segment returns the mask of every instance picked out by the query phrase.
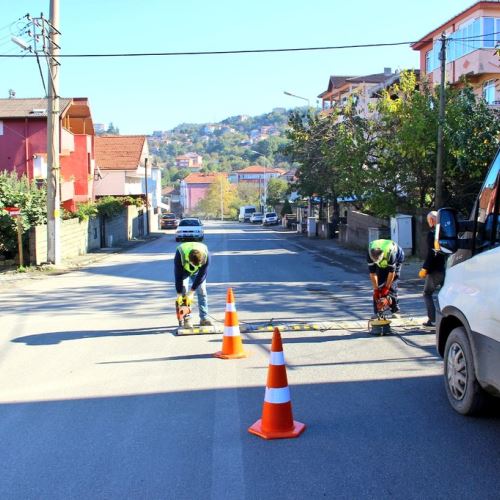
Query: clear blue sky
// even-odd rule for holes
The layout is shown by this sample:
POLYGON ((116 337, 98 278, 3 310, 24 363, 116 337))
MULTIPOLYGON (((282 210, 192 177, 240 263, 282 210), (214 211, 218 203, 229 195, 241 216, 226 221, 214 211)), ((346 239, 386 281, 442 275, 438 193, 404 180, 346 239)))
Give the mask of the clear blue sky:
MULTIPOLYGON (((60 23, 62 54, 149 52, 209 51, 346 45, 370 43, 385 43, 417 40, 475 2, 471 0, 443 0, 395 1, 352 0, 348 2, 337 0, 255 0, 248 2, 233 0, 86 0, 60 0, 60 23)), ((326 89, 330 75, 343 74, 361 75, 382 72, 384 67, 395 69, 418 68, 418 54, 408 46, 287 53, 199 56, 152 57, 145 58, 62 59, 60 78, 60 94, 65 97, 89 97, 94 123, 114 123, 123 134, 149 134, 154 130, 167 130, 182 122, 198 123, 215 122, 239 114, 255 115, 271 111, 275 107, 290 108, 305 105, 304 101, 284 95, 284 90, 306 98, 315 106, 318 94, 326 89)), ((15 89, 17 97, 41 97, 45 95, 35 59, 19 59, 0 59, 0 98, 8 97, 8 89, 15 89)), ((8 34, 17 28, 6 26, 26 13, 49 16, 49 0, 0 0, 0 54, 18 53, 8 34)))

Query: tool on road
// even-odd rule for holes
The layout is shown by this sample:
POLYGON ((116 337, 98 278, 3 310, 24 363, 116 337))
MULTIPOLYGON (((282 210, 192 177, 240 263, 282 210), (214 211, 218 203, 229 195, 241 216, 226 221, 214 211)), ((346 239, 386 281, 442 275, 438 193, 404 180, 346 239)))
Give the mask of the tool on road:
POLYGON ((265 439, 294 438, 298 437, 305 429, 305 424, 293 420, 290 392, 288 385, 281 335, 279 329, 275 328, 273 334, 265 395, 262 413, 262 418, 256 421, 247 431, 265 439))
POLYGON ((391 322, 387 317, 387 315, 390 314, 393 298, 389 295, 385 295, 383 296, 379 296, 376 301, 377 317, 372 319, 368 321, 368 330, 370 334, 380 336, 387 335, 391 334, 391 330, 390 326, 391 322))
POLYGON ((248 355, 243 349, 242 341, 239 326, 234 296, 232 288, 228 288, 227 293, 225 316, 222 350, 215 353, 214 356, 223 359, 238 359, 246 357, 248 355))
POLYGON ((185 318, 191 313, 191 307, 187 303, 189 298, 186 296, 179 295, 176 300, 176 313, 177 319, 179 323, 179 326, 183 326, 185 318))

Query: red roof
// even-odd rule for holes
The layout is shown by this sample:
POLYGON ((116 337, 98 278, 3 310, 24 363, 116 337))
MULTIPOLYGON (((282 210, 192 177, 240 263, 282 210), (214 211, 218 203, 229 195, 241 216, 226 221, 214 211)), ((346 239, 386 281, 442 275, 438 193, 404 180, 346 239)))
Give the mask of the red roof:
POLYGON ((183 179, 185 183, 194 184, 210 184, 216 181, 219 176, 227 177, 227 173, 216 172, 218 173, 212 173, 208 174, 204 173, 192 173, 183 179))
POLYGON ((107 170, 133 170, 137 169, 141 162, 141 158, 144 146, 146 140, 146 136, 127 135, 109 136, 95 136, 95 157, 97 166, 102 169, 107 170))
POLYGON ((235 172, 239 174, 254 173, 281 173, 281 170, 279 170, 259 165, 253 165, 237 171, 235 172))

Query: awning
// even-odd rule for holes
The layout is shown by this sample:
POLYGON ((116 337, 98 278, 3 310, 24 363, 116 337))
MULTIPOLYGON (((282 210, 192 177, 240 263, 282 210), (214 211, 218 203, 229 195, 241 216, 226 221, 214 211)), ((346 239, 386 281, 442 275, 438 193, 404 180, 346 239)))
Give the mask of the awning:
POLYGON ((169 211, 171 210, 171 208, 170 206, 165 204, 161 202, 158 202, 157 207, 169 211))

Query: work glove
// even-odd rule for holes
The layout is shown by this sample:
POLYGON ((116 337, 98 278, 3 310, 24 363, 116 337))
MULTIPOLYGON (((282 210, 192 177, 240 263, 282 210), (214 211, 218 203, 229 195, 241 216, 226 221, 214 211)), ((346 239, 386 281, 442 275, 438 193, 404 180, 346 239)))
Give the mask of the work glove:
POLYGON ((376 303, 380 298, 380 293, 379 289, 377 289, 373 291, 373 299, 376 303))
POLYGON ((182 294, 177 294, 176 303, 178 306, 182 306, 183 304, 183 298, 182 294))
POLYGON ((418 274, 421 279, 423 279, 427 276, 428 272, 425 268, 424 268, 420 269, 420 270, 418 274))
POLYGON ((385 297, 389 295, 390 291, 390 289, 385 286, 381 288, 380 295, 381 297, 385 297))
POLYGON ((185 300, 185 302, 187 306, 191 306, 193 301, 194 296, 194 292, 192 291, 191 291, 186 295, 185 300))

